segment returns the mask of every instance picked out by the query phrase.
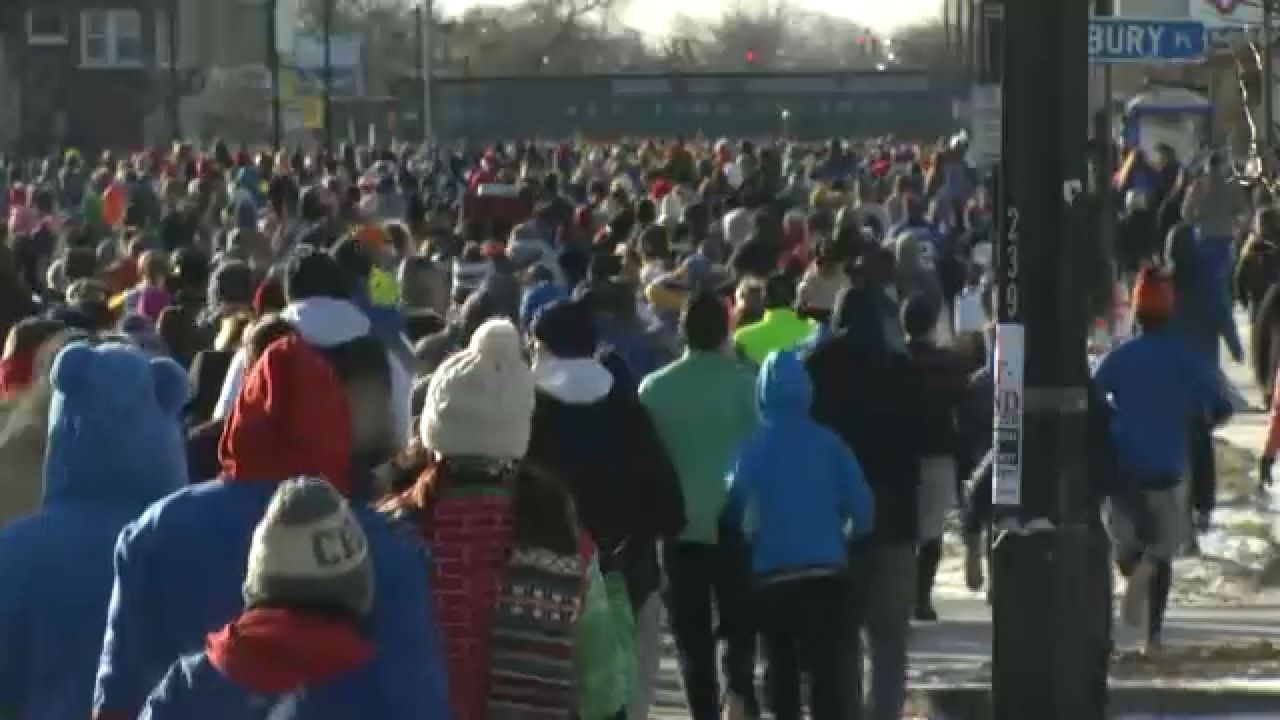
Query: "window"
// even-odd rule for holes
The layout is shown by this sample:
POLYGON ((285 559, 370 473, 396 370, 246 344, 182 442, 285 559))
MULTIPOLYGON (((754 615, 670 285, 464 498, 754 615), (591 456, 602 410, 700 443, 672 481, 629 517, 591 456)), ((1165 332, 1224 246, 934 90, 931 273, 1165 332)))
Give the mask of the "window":
POLYGON ((82 66, 91 67, 141 67, 143 62, 142 22, 140 12, 133 10, 92 10, 81 13, 82 66))
POLYGON ((53 9, 34 9, 28 11, 26 17, 28 42, 33 45, 60 45, 67 43, 67 36, 64 17, 60 10, 53 9))

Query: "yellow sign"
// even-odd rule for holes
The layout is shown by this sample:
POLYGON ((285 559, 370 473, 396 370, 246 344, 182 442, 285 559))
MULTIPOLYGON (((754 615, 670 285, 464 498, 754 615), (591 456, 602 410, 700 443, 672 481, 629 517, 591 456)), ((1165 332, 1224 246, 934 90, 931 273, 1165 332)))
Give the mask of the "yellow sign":
POLYGON ((305 129, 313 130, 322 129, 324 126, 324 107, 322 98, 316 97, 303 97, 296 99, 302 109, 302 124, 305 129))

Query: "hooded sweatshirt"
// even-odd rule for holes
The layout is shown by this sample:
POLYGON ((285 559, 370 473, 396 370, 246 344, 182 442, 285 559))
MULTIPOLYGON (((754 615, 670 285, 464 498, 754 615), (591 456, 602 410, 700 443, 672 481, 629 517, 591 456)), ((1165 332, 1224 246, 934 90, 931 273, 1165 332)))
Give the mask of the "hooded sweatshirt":
POLYGON ((838 571, 846 565, 845 533, 861 536, 871 531, 874 502, 856 458, 834 433, 809 419, 814 389, 801 361, 792 352, 772 352, 761 367, 756 383, 756 396, 761 420, 759 428, 744 442, 729 473, 729 493, 723 520, 730 527, 741 528, 751 543, 754 573, 762 579, 782 580, 800 573, 838 571))
MULTIPOLYGON (((353 493, 350 418, 342 386, 329 362, 308 343, 290 335, 272 344, 254 366, 230 416, 219 447, 223 473, 220 478, 184 489, 153 505, 122 532, 116 546, 114 600, 108 616, 95 697, 96 718, 134 718, 175 659, 201 650, 208 634, 241 615, 243 602, 241 594, 252 535, 280 481, 302 475, 321 476, 347 495, 353 493)), ((375 654, 369 666, 344 681, 343 696, 363 698, 361 718, 449 717, 445 672, 430 601, 429 560, 421 543, 367 506, 354 504, 352 510, 366 534, 376 580, 375 598, 368 629, 375 654)))
POLYGON ((660 582, 653 540, 678 534, 686 522, 678 478, 651 420, 633 391, 620 382, 597 360, 590 358, 560 358, 542 351, 533 366, 537 392, 527 461, 561 476, 572 493, 578 514, 600 548, 603 570, 618 569, 625 573, 633 599, 647 597, 660 582), (625 557, 613 557, 620 549, 625 557))
MULTIPOLYGON (((367 316, 353 303, 340 299, 316 297, 290 304, 280 315, 294 326, 304 340, 320 350, 332 350, 370 335, 372 326, 367 316)), ((390 379, 389 397, 391 426, 390 431, 394 450, 403 447, 409 437, 411 425, 410 399, 412 390, 412 377, 409 369, 389 348, 386 352, 390 379)), ((232 359, 213 416, 214 420, 226 417, 236 399, 244 376, 246 360, 245 351, 241 348, 232 359)))
POLYGON ((121 529, 152 502, 186 485, 186 470, 179 414, 185 397, 185 379, 179 367, 167 360, 149 360, 133 348, 111 344, 93 348, 80 342, 63 349, 51 372, 54 388, 43 500, 38 513, 8 526, 0 535, 0 574, 7 590, 0 594, 0 716, 39 720, 90 717, 93 681, 101 646, 102 629, 112 591, 113 545, 121 529))

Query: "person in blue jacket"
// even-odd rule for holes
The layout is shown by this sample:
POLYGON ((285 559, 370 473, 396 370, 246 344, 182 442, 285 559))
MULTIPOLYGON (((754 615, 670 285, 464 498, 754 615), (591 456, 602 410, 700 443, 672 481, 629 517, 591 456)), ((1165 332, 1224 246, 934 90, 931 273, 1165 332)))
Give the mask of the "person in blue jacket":
MULTIPOLYGON (((360 435, 341 383, 327 358, 300 337, 291 334, 272 343, 248 372, 218 445, 222 474, 217 479, 187 488, 155 504, 120 534, 115 553, 115 585, 98 672, 94 708, 97 720, 135 719, 152 691, 174 661, 205 646, 206 636, 242 613, 245 566, 255 528, 280 483, 292 477, 313 476, 326 479, 348 498, 358 493, 352 474, 353 436, 360 435)), ((365 699, 363 718, 449 718, 445 670, 433 617, 428 575, 429 559, 421 543, 364 504, 352 509, 367 539, 376 578, 376 593, 368 624, 374 654, 368 670, 359 674, 351 691, 365 699)))
POLYGON ((187 479, 181 413, 186 397, 185 372, 170 359, 149 359, 139 350, 120 344, 90 345, 76 341, 60 351, 50 371, 53 390, 41 510, 34 515, 11 524, 0 533, 0 574, 4 588, 0 593, 0 717, 45 720, 90 717, 93 683, 112 586, 112 548, 121 529, 157 500, 185 486, 187 479))
POLYGON ((317 478, 293 478, 280 484, 253 536, 243 591, 246 610, 206 637, 203 651, 178 660, 150 696, 140 720, 254 720, 277 717, 343 720, 373 716, 377 698, 362 687, 361 673, 370 671, 375 646, 362 629, 374 599, 374 578, 366 537, 344 498, 329 483, 317 478))
POLYGON ((811 717, 815 720, 843 719, 847 706, 843 666, 844 635, 838 619, 848 615, 843 579, 847 560, 846 542, 850 535, 861 536, 871 531, 874 501, 855 456, 836 434, 809 418, 814 392, 805 366, 793 352, 774 352, 766 357, 757 377, 757 402, 762 423, 740 449, 729 476, 730 491, 722 517, 727 530, 744 532, 751 545, 757 607, 768 665, 767 678, 769 706, 777 720, 797 720, 801 717, 800 668, 811 672, 811 717))
POLYGON ((1111 425, 1119 479, 1106 513, 1108 530, 1117 549, 1117 563, 1128 578, 1121 616, 1128 625, 1146 628, 1148 650, 1153 653, 1161 651, 1161 631, 1172 581, 1172 561, 1186 528, 1185 494, 1181 486, 1188 462, 1188 427, 1197 417, 1211 426, 1227 420, 1233 411, 1219 377, 1207 360, 1188 346, 1184 337, 1170 324, 1176 296, 1171 281, 1152 267, 1140 271, 1131 302, 1141 333, 1107 353, 1095 372, 1095 382, 1114 407, 1111 425))

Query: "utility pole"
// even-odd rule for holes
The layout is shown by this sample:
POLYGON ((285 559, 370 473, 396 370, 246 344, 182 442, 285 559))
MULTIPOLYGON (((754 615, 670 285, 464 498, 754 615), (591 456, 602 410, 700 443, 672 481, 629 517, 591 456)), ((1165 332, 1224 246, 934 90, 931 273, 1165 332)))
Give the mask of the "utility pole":
POLYGON ((1275 121, 1273 103, 1275 79, 1273 64, 1273 22, 1274 0, 1262 0, 1262 65, 1261 74, 1264 131, 1262 137, 1264 148, 1265 167, 1269 170, 1274 169, 1273 164, 1275 156, 1272 150, 1273 146, 1275 121))
POLYGON ((332 88, 333 84, 332 47, 334 4, 335 0, 324 0, 322 23, 323 27, 323 84, 323 114, 325 143, 328 153, 332 156, 335 148, 332 88))
POLYGON ((433 47, 430 41, 431 29, 434 23, 433 4, 430 0, 424 0, 424 2, 414 7, 415 16, 418 85, 419 112, 421 116, 421 132, 424 145, 429 142, 432 134, 431 111, 432 57, 433 47))
POLYGON ((1088 126, 1088 2, 1009 0, 1003 3, 1003 22, 995 40, 1002 42, 1003 130, 999 196, 995 465, 993 496, 998 522, 994 553, 993 648, 992 696, 996 720, 1080 720, 1106 717, 1110 616, 1108 549, 1088 484, 1086 417, 1088 373, 1086 365, 1086 294, 1080 291, 1080 235, 1087 232, 1085 191, 1088 126))
MULTIPOLYGON (((1107 326, 1114 331, 1115 313, 1109 310, 1114 298, 1117 274, 1115 260, 1116 215, 1111 202, 1111 182, 1116 171, 1117 155, 1113 139, 1112 106, 1113 80, 1111 64, 1102 64, 1099 69, 1101 105, 1095 110, 1093 134, 1095 145, 1095 188, 1097 207, 1098 257, 1101 261, 1105 282, 1105 300, 1100 296, 1094 299, 1103 300, 1102 305, 1107 308, 1107 326)), ((1098 17, 1112 17, 1115 13, 1115 0, 1094 0, 1094 14, 1098 17)))
POLYGON ((980 13, 979 0, 967 0, 968 6, 968 15, 970 20, 968 28, 968 42, 967 65, 969 72, 969 84, 974 84, 978 81, 981 65, 981 26, 983 21, 980 13))
POLYGON ((953 44, 952 40, 953 34, 953 19, 952 12, 953 0, 943 0, 943 18, 942 18, 946 56, 949 60, 953 57, 953 44))
POLYGON ((180 116, 181 86, 179 70, 179 46, 178 17, 180 9, 178 0, 169 0, 168 4, 166 32, 168 36, 169 58, 169 101, 168 105, 170 129, 173 140, 178 141, 182 137, 180 116))
POLYGON ((267 37, 266 58, 270 75, 271 91, 271 142, 273 149, 278 152, 281 148, 282 142, 281 71, 281 64, 278 34, 278 8, 279 0, 272 0, 265 4, 267 11, 267 37))

